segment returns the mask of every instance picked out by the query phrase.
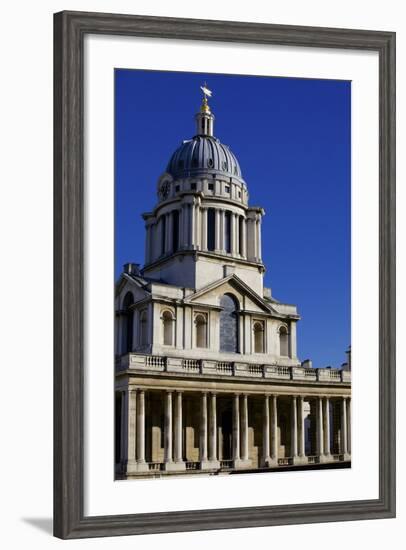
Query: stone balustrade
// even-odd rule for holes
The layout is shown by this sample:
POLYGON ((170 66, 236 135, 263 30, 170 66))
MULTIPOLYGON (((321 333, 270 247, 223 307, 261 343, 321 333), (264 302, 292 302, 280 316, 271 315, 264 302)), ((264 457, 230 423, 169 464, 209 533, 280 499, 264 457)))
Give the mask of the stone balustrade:
POLYGON ((133 353, 120 357, 117 363, 118 371, 127 369, 153 373, 159 372, 188 374, 194 376, 238 377, 245 378, 287 380, 310 382, 335 383, 351 383, 351 372, 339 369, 327 368, 317 368, 298 366, 286 366, 280 365, 222 361, 189 358, 156 356, 133 353))

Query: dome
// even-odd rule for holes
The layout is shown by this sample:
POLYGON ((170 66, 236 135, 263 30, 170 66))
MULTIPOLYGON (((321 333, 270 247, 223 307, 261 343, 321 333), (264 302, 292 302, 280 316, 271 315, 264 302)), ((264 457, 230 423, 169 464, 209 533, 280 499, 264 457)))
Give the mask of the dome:
POLYGON ((231 177, 242 179, 241 170, 237 159, 228 146, 221 143, 217 138, 207 135, 197 135, 190 140, 184 141, 180 147, 174 152, 168 164, 166 171, 172 175, 175 179, 192 176, 202 175, 202 173, 219 173, 231 177))

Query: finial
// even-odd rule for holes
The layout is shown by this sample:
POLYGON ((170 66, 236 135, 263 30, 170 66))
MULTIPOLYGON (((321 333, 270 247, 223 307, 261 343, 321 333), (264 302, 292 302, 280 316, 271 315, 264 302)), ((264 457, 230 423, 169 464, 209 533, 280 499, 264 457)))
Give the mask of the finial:
POLYGON ((200 86, 201 91, 202 89, 203 94, 203 98, 201 108, 201 112, 206 113, 210 113, 210 107, 209 107, 207 98, 212 96, 212 92, 211 90, 207 88, 207 86, 206 81, 203 86, 200 86))

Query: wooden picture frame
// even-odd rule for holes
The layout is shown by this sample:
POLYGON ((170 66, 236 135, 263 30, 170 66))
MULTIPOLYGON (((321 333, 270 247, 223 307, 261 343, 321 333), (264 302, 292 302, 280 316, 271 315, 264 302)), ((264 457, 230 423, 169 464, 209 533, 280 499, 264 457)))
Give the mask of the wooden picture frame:
POLYGON ((170 532, 383 518, 395 517, 395 34, 390 32, 289 26, 249 23, 94 13, 63 12, 55 14, 54 25, 54 310, 54 535, 63 539, 74 538, 170 532), (379 285, 379 499, 254 507, 86 517, 83 510, 84 481, 83 464, 84 435, 83 430, 83 254, 84 215, 83 210, 83 42, 85 34, 95 34, 184 39, 375 51, 379 53, 379 123, 380 133, 379 156, 380 165, 379 184, 379 285))

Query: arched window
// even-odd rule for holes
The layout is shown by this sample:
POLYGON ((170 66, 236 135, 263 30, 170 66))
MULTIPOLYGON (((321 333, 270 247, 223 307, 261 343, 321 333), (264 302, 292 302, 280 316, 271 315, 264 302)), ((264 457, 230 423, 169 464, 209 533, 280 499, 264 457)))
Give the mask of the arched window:
POLYGON ((163 335, 163 345, 173 346, 174 336, 173 334, 174 330, 174 319, 172 313, 167 310, 162 313, 163 335))
POLYGON ((147 329, 148 328, 147 321, 147 312, 148 311, 144 310, 140 312, 140 346, 142 347, 146 346, 148 342, 148 337, 147 339, 148 334, 147 329))
POLYGON ((254 324, 253 328, 254 336, 254 353, 264 353, 264 326, 262 322, 257 320, 254 324))
POLYGON ((285 356, 285 357, 289 356, 289 338, 288 331, 286 326, 281 326, 279 329, 279 336, 280 352, 280 356, 285 356))
POLYGON ((226 294, 221 297, 220 302, 221 311, 220 312, 220 351, 238 353, 238 344, 239 340, 238 321, 239 321, 237 313, 238 309, 238 303, 234 296, 230 294, 226 294))
POLYGON ((131 307, 134 302, 133 294, 128 291, 124 298, 123 303, 124 317, 122 339, 122 353, 130 353, 133 349, 133 323, 134 313, 131 307))
POLYGON ((198 314, 195 319, 196 333, 196 347, 201 348, 207 348, 207 317, 203 314, 198 314))

